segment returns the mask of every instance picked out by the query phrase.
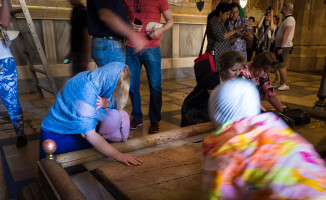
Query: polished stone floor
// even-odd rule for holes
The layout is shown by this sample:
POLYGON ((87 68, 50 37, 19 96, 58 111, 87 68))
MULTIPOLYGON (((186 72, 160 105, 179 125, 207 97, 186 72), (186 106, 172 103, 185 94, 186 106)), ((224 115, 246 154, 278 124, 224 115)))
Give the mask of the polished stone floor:
MULTIPOLYGON (((40 100, 37 94, 25 94, 19 96, 20 102, 24 112, 25 130, 29 142, 27 146, 23 148, 17 149, 15 145, 16 139, 13 129, 6 111, 2 103, 0 106, 0 141, 2 160, 5 171, 9 195, 11 199, 17 199, 19 188, 33 181, 37 175, 37 169, 36 162, 38 158, 39 138, 39 133, 42 120, 43 119, 54 100, 54 95, 46 94, 44 100, 40 100)), ((195 85, 195 79, 183 79, 181 80, 165 80, 162 82, 163 96, 162 119, 160 123, 160 131, 164 131, 178 128, 181 120, 180 111, 184 98, 191 92, 195 85)), ((288 103, 310 107, 312 107, 317 100, 317 95, 321 80, 321 75, 316 75, 290 72, 288 75, 290 87, 290 91, 277 91, 279 99, 284 103, 288 103)), ((318 119, 313 119, 311 123, 303 127, 298 127, 295 129, 309 141, 313 143, 318 150, 326 150, 326 122, 318 119)), ((144 118, 144 124, 145 125, 130 133, 130 138, 138 137, 146 134, 149 126, 149 120, 147 115, 148 111, 149 91, 147 82, 141 82, 142 107, 144 118)), ((130 114, 131 112, 131 106, 129 102, 125 110, 130 114)), ((271 107, 267 102, 263 102, 263 105, 270 109, 271 107)), ((271 73, 271 81, 275 76, 271 73)))

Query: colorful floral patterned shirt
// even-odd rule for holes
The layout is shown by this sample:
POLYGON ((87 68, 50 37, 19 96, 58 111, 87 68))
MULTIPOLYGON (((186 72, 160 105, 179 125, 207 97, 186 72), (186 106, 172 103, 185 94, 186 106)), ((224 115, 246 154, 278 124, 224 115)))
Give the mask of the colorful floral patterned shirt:
POLYGON ((258 89, 260 94, 261 99, 265 99, 264 98, 268 99, 272 97, 276 96, 276 94, 267 74, 265 76, 257 78, 252 76, 249 71, 248 68, 244 68, 246 69, 241 70, 239 77, 250 80, 258 89))

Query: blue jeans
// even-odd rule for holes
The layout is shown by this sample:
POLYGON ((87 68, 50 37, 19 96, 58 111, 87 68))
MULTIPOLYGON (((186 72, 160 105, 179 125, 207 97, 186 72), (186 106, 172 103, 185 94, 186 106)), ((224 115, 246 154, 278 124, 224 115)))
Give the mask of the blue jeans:
POLYGON ((92 54, 95 61, 98 66, 99 67, 100 67, 112 62, 118 62, 125 63, 126 61, 125 49, 125 45, 119 41, 102 38, 93 38, 92 41, 92 54))
POLYGON ((160 47, 154 47, 147 49, 141 51, 135 54, 134 52, 134 48, 126 46, 126 63, 129 67, 130 73, 130 88, 129 93, 131 100, 133 109, 131 114, 134 120, 142 119, 143 115, 141 109, 141 98, 139 90, 140 86, 140 76, 142 65, 143 63, 147 73, 147 77, 149 82, 150 92, 149 117, 151 122, 159 122, 161 119, 162 95, 161 80, 161 56, 160 47))
POLYGON ((23 115, 21 107, 18 100, 17 87, 17 71, 15 63, 13 57, 7 57, 9 58, 0 59, 0 97, 2 102, 6 108, 7 110, 17 136, 24 134, 24 128, 23 115))

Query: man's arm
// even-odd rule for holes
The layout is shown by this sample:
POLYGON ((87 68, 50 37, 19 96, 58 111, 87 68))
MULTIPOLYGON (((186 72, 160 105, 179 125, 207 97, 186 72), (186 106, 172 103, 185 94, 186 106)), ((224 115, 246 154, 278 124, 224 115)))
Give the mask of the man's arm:
POLYGON ((11 17, 9 9, 8 2, 7 0, 2 0, 1 15, 1 25, 2 23, 3 27, 8 28, 10 25, 11 21, 11 17))
POLYGON ((145 45, 146 43, 146 39, 140 36, 135 32, 133 30, 129 25, 130 24, 125 23, 121 18, 112 11, 111 10, 106 8, 103 8, 98 11, 99 19, 111 30, 118 34, 123 36, 128 39, 132 41, 135 45, 136 52, 140 51, 145 45))
POLYGON ((162 13, 164 18, 166 22, 163 27, 159 28, 154 28, 149 30, 147 30, 151 32, 152 33, 148 36, 152 39, 155 39, 161 36, 161 34, 172 27, 174 23, 172 15, 170 9, 167 10, 162 13))

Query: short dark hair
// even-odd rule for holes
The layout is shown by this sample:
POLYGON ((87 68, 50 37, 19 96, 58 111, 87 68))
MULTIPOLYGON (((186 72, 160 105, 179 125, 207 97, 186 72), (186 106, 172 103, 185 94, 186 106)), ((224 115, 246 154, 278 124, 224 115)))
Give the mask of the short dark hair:
POLYGON ((255 22, 255 17, 251 16, 248 18, 253 20, 253 22, 255 22))
POLYGON ((244 65, 244 64, 246 61, 244 57, 239 52, 234 50, 229 50, 231 51, 227 51, 223 52, 219 58, 219 63, 220 71, 224 71, 232 67, 237 63, 240 63, 244 65))
POLYGON ((231 10, 232 9, 235 7, 237 7, 240 12, 240 6, 236 3, 230 3, 231 10))
POLYGON ((275 69, 277 65, 277 61, 274 54, 271 52, 263 52, 257 55, 256 55, 253 61, 251 66, 253 71, 257 71, 263 69, 264 71, 271 70, 275 70, 275 69))
POLYGON ((211 12, 208 16, 208 20, 214 16, 215 16, 219 17, 220 13, 224 13, 230 11, 231 9, 230 4, 229 4, 225 2, 220 2, 217 6, 215 10, 211 12))

